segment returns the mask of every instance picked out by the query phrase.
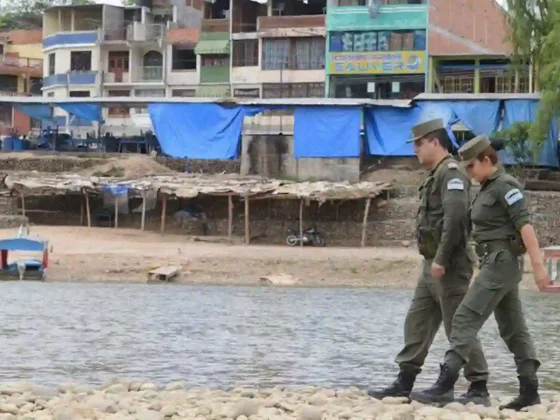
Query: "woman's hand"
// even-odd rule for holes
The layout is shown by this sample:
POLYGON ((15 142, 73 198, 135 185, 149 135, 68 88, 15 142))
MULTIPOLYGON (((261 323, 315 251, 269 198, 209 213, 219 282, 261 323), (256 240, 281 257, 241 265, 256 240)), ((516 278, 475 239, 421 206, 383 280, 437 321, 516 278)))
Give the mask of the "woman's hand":
POLYGON ((548 274, 546 267, 542 264, 538 264, 534 266, 533 267, 534 277, 537 284, 540 290, 542 290, 549 286, 550 286, 551 281, 548 274))

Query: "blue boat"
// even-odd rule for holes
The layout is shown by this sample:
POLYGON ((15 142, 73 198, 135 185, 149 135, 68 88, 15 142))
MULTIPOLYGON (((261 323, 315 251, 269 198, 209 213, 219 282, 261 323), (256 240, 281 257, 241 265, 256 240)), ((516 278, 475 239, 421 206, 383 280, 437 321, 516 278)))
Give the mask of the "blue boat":
POLYGON ((48 265, 49 250, 48 241, 46 241, 19 236, 15 238, 0 240, 0 259, 1 263, 0 276, 0 280, 34 280, 42 281, 46 279, 46 273, 48 265), (31 253, 38 253, 37 258, 29 257, 21 258, 9 261, 9 252, 15 252, 28 254, 31 253))

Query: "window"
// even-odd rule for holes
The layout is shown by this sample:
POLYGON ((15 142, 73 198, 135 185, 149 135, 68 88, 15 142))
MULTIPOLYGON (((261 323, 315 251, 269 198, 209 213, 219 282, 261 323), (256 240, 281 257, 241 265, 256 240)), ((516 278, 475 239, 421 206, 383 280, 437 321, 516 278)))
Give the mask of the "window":
POLYGON ((202 66, 207 67, 225 67, 229 66, 229 57, 225 55, 206 55, 202 56, 202 66))
POLYGON ((69 95, 71 98, 77 98, 90 97, 90 92, 88 91, 71 91, 70 90, 69 95))
POLYGON ((92 55, 91 51, 72 51, 71 54, 71 71, 90 71, 91 69, 92 55))
POLYGON ((172 70, 196 70, 196 55, 192 49, 183 49, 173 46, 172 54, 172 70))
POLYGON ((195 97, 196 95, 196 90, 194 89, 175 89, 173 90, 172 91, 172 97, 195 97))
MULTIPOLYGON (((118 107, 108 107, 108 115, 114 117, 128 117, 130 114, 130 108, 123 106, 118 107)), ((108 97, 130 97, 130 90, 110 90, 106 93, 108 97)))
POLYGON ((263 99, 282 98, 295 98, 318 97, 324 97, 324 83, 286 83, 282 84, 263 84, 263 99))
POLYGON ((236 98, 259 98, 260 96, 259 88, 256 88, 252 89, 234 89, 234 95, 232 95, 236 98))
POLYGON ((258 48, 258 40, 254 39, 247 40, 233 40, 233 67, 258 66, 259 57, 258 48))
POLYGON ((386 51, 418 51, 425 50, 426 46, 426 34, 425 30, 417 30, 413 31, 371 31, 349 32, 331 32, 329 50, 331 52, 363 52, 386 51))
POLYGON ((47 95, 47 97, 52 97, 50 98, 54 97, 54 92, 49 92, 47 95))
POLYGON ((263 55, 262 66, 263 70, 278 70, 282 69, 299 70, 325 69, 325 40, 321 37, 301 37, 303 38, 263 39, 263 55))
POLYGON ((55 53, 51 53, 48 57, 48 75, 51 76, 55 74, 55 57, 56 59, 55 53))

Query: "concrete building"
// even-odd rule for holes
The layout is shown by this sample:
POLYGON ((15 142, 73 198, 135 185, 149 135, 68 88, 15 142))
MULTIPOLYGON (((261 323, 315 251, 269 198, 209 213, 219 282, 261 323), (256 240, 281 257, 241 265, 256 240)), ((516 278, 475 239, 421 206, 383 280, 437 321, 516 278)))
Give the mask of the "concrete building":
MULTIPOLYGON (((41 43, 41 31, 20 31, 0 33, 0 95, 6 96, 17 95, 41 95, 41 90, 43 61, 41 43)), ((32 129, 33 123, 29 117, 7 105, 0 105, 0 136, 14 133, 19 135, 26 134, 32 129)))
POLYGON ((506 43, 507 27, 505 11, 493 0, 331 0, 327 8, 327 79, 329 96, 383 99, 408 99, 422 92, 463 93, 488 93, 525 92, 529 91, 528 75, 513 71, 508 59, 511 49, 506 43))
MULTIPOLYGON (((43 51, 45 59, 44 66, 43 94, 48 97, 63 98, 67 97, 132 96, 185 96, 199 85, 200 79, 196 57, 193 51, 198 39, 201 13, 187 1, 174 0, 138 1, 139 6, 123 7, 100 4, 52 7, 45 11, 43 19, 43 51)), ((114 108, 105 109, 105 120, 104 131, 134 133, 151 127, 145 109, 114 108)), ((92 126, 69 116, 57 108, 55 118, 58 125, 80 133, 92 131, 92 126)))

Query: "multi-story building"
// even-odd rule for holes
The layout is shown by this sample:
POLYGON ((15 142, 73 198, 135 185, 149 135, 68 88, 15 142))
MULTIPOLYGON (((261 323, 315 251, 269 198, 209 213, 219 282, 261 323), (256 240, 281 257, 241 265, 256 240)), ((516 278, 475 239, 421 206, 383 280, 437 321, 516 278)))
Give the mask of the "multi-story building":
MULTIPOLYGON (((43 60, 42 62, 41 31, 25 31, 21 30, 4 33, 0 33, 0 95, 41 95, 41 90, 43 60)), ((0 105, 0 135, 9 134, 27 134, 35 123, 28 116, 16 110, 10 105, 0 105)))
MULTIPOLYGON (((198 40, 198 31, 196 24, 200 25, 201 13, 186 1, 168 0, 138 2, 139 6, 127 7, 98 4, 75 6, 57 6, 45 10, 43 20, 43 51, 45 59, 44 68, 43 95, 56 98, 106 96, 183 96, 196 89, 200 80, 194 48, 198 40), (192 24, 195 28, 186 28, 187 24, 192 24)), ((105 130, 133 132, 150 126, 145 123, 145 110, 124 107, 105 109, 105 130)), ((87 123, 71 117, 57 108, 55 118, 58 125, 69 127, 87 127, 87 123)))
POLYGON ((528 84, 524 75, 514 71, 508 60, 510 49, 506 42, 507 26, 505 11, 493 0, 330 0, 327 10, 327 79, 329 96, 387 99, 402 99, 411 98, 421 92, 462 93, 528 91, 528 84))

